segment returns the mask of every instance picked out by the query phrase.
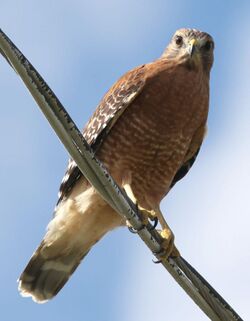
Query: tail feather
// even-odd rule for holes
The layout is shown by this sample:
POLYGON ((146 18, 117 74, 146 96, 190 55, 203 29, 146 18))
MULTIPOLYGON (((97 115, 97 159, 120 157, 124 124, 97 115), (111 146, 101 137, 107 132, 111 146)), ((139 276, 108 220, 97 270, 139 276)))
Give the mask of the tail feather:
POLYGON ((49 224, 47 232, 42 242, 36 251, 19 279, 19 290, 23 296, 30 296, 35 301, 40 303, 45 302, 55 296, 67 281, 94 244, 100 240, 107 232, 124 223, 118 214, 112 210, 92 187, 85 189, 84 185, 80 181, 71 193, 70 198, 60 202, 56 209, 55 217, 49 224))
POLYGON ((68 280, 72 274, 78 266, 83 258, 87 255, 88 251, 83 254, 79 257, 79 254, 75 253, 68 254, 68 255, 55 258, 49 260, 42 256, 41 245, 34 254, 31 259, 27 266, 21 275, 19 279, 19 290, 22 296, 31 296, 34 301, 39 303, 43 303, 54 297, 58 293, 68 280))

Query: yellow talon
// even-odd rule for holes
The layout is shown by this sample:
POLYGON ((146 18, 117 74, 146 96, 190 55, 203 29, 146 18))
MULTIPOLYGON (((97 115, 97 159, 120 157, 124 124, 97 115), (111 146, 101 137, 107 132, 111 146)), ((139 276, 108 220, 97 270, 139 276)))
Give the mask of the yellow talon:
POLYGON ((178 250, 174 244, 174 235, 172 231, 168 228, 165 228, 161 231, 160 232, 161 237, 162 235, 163 241, 161 244, 162 250, 163 248, 163 252, 160 256, 167 259, 169 256, 176 257, 180 256, 180 254, 178 250))
MULTIPOLYGON (((161 245, 163 250, 162 254, 159 255, 162 259, 167 258, 170 256, 176 257, 180 256, 180 254, 177 248, 175 247, 174 242, 174 235, 170 228, 169 227, 160 209, 158 208, 154 210, 148 210, 144 208, 139 205, 137 200, 133 193, 132 189, 130 184, 124 184, 123 187, 127 195, 131 200, 133 203, 137 205, 140 212, 143 225, 147 225, 148 223, 148 219, 149 219, 153 220, 154 218, 158 219, 161 225, 162 229, 163 230, 159 231, 161 236, 162 236, 163 240, 161 245)), ((129 223, 126 224, 129 226, 129 223)))

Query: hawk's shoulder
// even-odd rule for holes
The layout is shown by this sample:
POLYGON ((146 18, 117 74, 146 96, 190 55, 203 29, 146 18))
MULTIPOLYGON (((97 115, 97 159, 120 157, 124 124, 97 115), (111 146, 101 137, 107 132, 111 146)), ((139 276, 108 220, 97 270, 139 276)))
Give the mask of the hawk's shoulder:
POLYGON ((109 90, 105 95, 97 107, 93 115, 88 122, 84 128, 83 135, 89 145, 91 145, 95 152, 101 142, 108 133, 115 123, 118 118, 139 94, 143 88, 145 83, 146 75, 146 65, 142 65, 128 72, 119 79, 109 90))

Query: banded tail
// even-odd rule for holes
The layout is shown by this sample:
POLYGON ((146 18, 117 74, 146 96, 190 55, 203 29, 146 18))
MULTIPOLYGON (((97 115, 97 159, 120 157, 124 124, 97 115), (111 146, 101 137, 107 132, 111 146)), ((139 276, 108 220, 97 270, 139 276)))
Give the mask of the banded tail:
POLYGON ((91 186, 84 191, 79 183, 79 187, 74 189, 70 197, 60 203, 56 210, 55 216, 48 226, 48 230, 43 240, 31 258, 28 264, 19 279, 19 290, 21 295, 31 297, 35 302, 42 303, 54 297, 61 289, 67 281, 94 244, 109 231, 116 227, 122 225, 121 217, 106 204, 91 186))

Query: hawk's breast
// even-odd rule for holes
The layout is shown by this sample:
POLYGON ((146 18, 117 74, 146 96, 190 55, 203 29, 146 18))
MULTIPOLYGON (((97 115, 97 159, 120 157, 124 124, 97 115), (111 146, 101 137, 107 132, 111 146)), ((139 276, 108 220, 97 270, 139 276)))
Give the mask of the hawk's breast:
POLYGON ((203 85, 201 73, 188 71, 180 65, 172 76, 167 69, 148 80, 140 95, 130 105, 119 118, 103 142, 97 154, 99 158, 105 165, 119 185, 127 174, 131 174, 133 191, 141 206, 148 208, 159 203, 167 192, 174 176, 181 165, 186 154, 193 136, 198 127, 206 121, 208 105, 208 87, 203 85))

